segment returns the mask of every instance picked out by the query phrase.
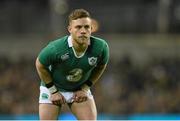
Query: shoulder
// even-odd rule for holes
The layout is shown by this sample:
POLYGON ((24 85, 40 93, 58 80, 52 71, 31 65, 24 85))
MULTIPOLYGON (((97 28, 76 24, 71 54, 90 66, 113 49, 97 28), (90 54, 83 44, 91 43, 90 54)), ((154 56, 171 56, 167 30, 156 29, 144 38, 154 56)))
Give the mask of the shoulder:
POLYGON ((50 42, 49 45, 50 46, 55 50, 55 51, 60 52, 64 50, 67 50, 68 48, 68 41, 67 43, 68 36, 64 36, 64 37, 59 38, 50 42))
POLYGON ((106 40, 98 37, 92 36, 90 37, 91 41, 96 42, 98 44, 107 44, 106 40))
POLYGON ((91 40, 91 44, 92 42, 93 46, 101 47, 102 48, 106 46, 108 46, 108 44, 106 40, 98 37, 92 36, 90 38, 91 40))
POLYGON ((49 43, 50 45, 59 46, 65 46, 63 45, 67 43, 67 40, 68 36, 65 36, 54 40, 49 43))
POLYGON ((108 47, 108 44, 106 40, 98 37, 92 36, 90 37, 92 38, 90 38, 92 46, 94 46, 96 48, 101 48, 108 47))
POLYGON ((90 45, 89 49, 93 54, 97 55, 101 55, 104 51, 105 50, 109 47, 108 46, 107 42, 103 39, 97 37, 91 36, 90 39, 91 43, 90 41, 90 45))

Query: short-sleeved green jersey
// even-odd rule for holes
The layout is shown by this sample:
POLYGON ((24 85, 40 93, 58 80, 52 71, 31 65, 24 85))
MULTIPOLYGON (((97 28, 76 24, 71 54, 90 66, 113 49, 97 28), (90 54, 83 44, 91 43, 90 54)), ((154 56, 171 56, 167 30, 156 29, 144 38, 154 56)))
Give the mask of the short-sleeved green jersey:
MULTIPOLYGON (((109 49, 108 45, 105 40, 95 37, 91 36, 87 50, 80 56, 77 56, 72 45, 72 40, 71 36, 66 36, 59 39, 55 40, 51 42, 44 48, 43 48, 38 57, 41 64, 43 64, 49 71, 52 77, 53 81, 57 88, 61 91, 74 91, 80 88, 90 76, 90 75, 94 68, 98 65, 103 65, 107 63, 109 58, 109 49)), ((43 81, 41 81, 41 85, 45 85, 43 81)))

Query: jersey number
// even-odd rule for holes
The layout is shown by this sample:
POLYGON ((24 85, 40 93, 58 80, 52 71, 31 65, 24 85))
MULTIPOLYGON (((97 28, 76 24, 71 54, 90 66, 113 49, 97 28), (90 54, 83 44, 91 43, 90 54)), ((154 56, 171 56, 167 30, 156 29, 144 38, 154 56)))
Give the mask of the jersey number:
POLYGON ((70 74, 66 76, 67 80, 71 82, 75 82, 79 81, 82 77, 83 70, 78 68, 74 69, 68 73, 70 74))

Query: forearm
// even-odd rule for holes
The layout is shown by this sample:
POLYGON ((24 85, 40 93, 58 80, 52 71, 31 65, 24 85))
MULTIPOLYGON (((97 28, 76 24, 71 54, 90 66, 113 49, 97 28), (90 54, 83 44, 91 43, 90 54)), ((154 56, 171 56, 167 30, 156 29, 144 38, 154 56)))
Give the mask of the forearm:
POLYGON ((54 93, 58 92, 58 89, 57 89, 52 81, 52 79, 51 75, 44 65, 43 65, 40 63, 38 58, 37 57, 36 64, 37 72, 38 72, 40 79, 44 82, 46 86, 49 90, 51 94, 55 94, 54 93))
POLYGON ((90 83, 91 81, 91 84, 87 84, 87 83, 82 86, 82 89, 87 90, 93 85, 97 82, 102 75, 106 67, 106 65, 101 66, 97 67, 93 70, 93 71, 89 79, 88 80, 90 83))
POLYGON ((37 57, 36 64, 36 68, 38 73, 41 80, 44 81, 45 84, 47 84, 51 82, 52 82, 52 78, 49 72, 45 67, 46 66, 43 66, 39 61, 37 57))
POLYGON ((101 66, 97 67, 93 70, 93 71, 89 79, 91 81, 92 81, 93 84, 95 84, 99 79, 102 75, 106 67, 106 65, 101 66))

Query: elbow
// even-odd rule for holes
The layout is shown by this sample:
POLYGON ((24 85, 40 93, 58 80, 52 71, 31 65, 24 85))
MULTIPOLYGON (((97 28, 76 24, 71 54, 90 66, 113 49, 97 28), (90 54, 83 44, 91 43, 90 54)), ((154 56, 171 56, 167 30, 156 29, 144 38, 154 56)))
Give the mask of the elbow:
POLYGON ((38 60, 39 62, 38 57, 35 62, 35 65, 37 68, 38 64, 38 60))
POLYGON ((35 65, 37 69, 41 68, 42 63, 41 65, 38 58, 37 58, 35 62, 35 65))
POLYGON ((39 58, 37 58, 35 64, 37 70, 46 69, 46 67, 42 64, 41 63, 39 60, 39 58))

